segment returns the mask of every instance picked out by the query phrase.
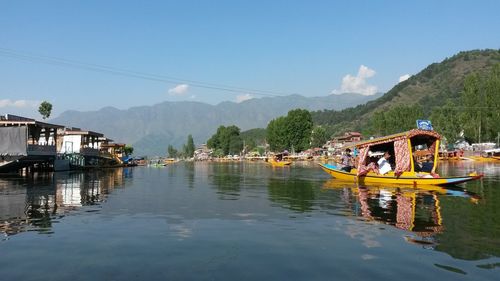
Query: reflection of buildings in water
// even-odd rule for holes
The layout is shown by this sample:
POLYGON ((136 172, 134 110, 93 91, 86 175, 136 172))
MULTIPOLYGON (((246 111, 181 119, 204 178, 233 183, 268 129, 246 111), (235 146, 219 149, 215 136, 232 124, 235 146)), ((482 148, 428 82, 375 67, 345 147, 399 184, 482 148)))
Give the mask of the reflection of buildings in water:
POLYGON ((108 193, 117 186, 123 183, 121 168, 107 171, 92 173, 55 173, 50 177, 42 176, 30 179, 0 180, 0 231, 6 235, 12 235, 32 229, 35 229, 42 233, 50 233, 53 221, 55 217, 62 215, 83 205, 95 204, 104 200, 104 195, 108 193))
POLYGON ((57 194, 57 202, 60 207, 69 208, 95 204, 104 200, 106 195, 110 193, 116 186, 121 186, 123 183, 123 169, 110 169, 103 171, 98 171, 91 173, 58 173, 56 178, 57 194))

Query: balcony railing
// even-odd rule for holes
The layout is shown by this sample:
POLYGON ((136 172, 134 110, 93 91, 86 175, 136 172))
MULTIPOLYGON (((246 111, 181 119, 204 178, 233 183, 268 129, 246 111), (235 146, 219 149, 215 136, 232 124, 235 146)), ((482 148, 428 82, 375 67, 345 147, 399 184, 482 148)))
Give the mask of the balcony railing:
POLYGON ((56 146, 52 145, 38 145, 28 144, 27 149, 27 154, 31 156, 55 156, 56 154, 56 146))
POLYGON ((84 156, 99 156, 99 150, 97 149, 92 148, 88 147, 85 147, 80 149, 80 154, 84 156))

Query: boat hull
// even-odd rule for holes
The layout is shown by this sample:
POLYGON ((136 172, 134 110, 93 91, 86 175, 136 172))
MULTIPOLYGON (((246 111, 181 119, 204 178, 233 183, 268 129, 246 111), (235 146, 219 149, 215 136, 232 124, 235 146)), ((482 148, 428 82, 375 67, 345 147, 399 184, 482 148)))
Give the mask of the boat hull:
POLYGON ((460 177, 434 178, 426 178, 416 177, 413 172, 404 174, 399 177, 395 177, 393 174, 385 175, 381 175, 369 174, 365 176, 357 176, 356 173, 346 172, 339 169, 336 166, 327 164, 319 164, 322 168, 325 171, 333 177, 340 180, 358 183, 359 184, 385 184, 408 185, 438 185, 440 186, 453 185, 481 178, 484 175, 472 175, 460 177))
POLYGON ((290 161, 276 161, 271 159, 267 161, 269 162, 268 163, 272 165, 273 166, 278 167, 282 167, 291 165, 292 162, 290 161))

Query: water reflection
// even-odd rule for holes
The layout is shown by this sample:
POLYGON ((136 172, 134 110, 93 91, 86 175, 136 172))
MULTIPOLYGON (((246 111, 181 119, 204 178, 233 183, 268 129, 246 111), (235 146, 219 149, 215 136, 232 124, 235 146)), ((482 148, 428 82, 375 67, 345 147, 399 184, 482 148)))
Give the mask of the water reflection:
POLYGON ((435 247, 439 242, 436 235, 444 231, 443 219, 441 201, 441 196, 457 196, 466 198, 477 199, 476 195, 459 188, 455 188, 452 192, 443 188, 430 186, 419 188, 408 187, 366 186, 357 186, 333 180, 324 183, 324 189, 336 189, 341 190, 341 197, 351 214, 369 221, 376 221, 391 225, 396 228, 411 232, 411 235, 406 235, 404 239, 408 242, 423 245, 426 247, 435 247))
POLYGON ((243 182, 243 166, 239 163, 214 163, 209 165, 210 171, 208 172, 210 180, 217 189, 217 193, 219 194, 219 198, 225 200, 236 200, 240 197, 241 185, 243 182))
POLYGON ((270 178, 268 184, 269 200, 278 204, 282 207, 293 210, 293 211, 304 212, 312 211, 315 204, 316 204, 315 200, 316 196, 313 183, 309 181, 297 179, 280 179, 270 178))
MULTIPOLYGON (((98 204, 106 199, 107 195, 115 188, 123 186, 124 169, 111 169, 109 170, 86 173, 82 172, 39 174, 29 178, 8 178, 0 179, 0 231, 5 237, 26 231, 36 231, 47 234, 52 233, 52 225, 67 213, 76 210, 81 206, 98 204)), ((131 172, 127 170, 127 176, 131 177, 131 172)))

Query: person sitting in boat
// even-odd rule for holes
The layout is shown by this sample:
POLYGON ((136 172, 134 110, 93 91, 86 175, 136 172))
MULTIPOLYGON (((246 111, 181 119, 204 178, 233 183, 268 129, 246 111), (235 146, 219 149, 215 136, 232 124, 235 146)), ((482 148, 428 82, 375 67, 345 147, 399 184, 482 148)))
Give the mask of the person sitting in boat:
POLYGON ((351 151, 348 147, 345 151, 344 155, 342 155, 341 165, 344 166, 340 169, 347 172, 350 172, 353 167, 353 160, 351 154, 350 155, 351 151))
POLYGON ((367 165, 360 165, 359 167, 358 176, 362 176, 367 174, 371 171, 376 172, 374 173, 379 174, 379 171, 376 157, 370 157, 369 160, 369 164, 367 165))
POLYGON ((421 161, 416 157, 414 157, 415 169, 416 172, 422 172, 431 173, 434 165, 432 158, 432 155, 426 155, 425 159, 421 161))
POLYGON ((378 165, 379 174, 382 175, 386 174, 387 173, 392 170, 391 163, 390 165, 389 160, 391 156, 389 152, 387 150, 384 154, 384 156, 379 159, 377 163, 378 165))

